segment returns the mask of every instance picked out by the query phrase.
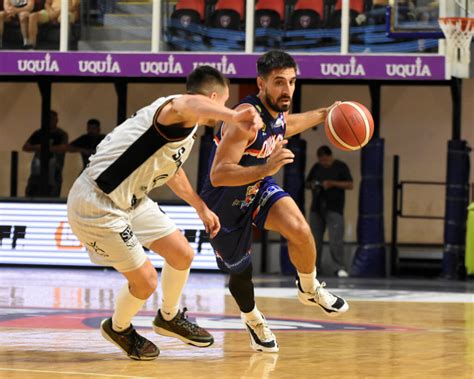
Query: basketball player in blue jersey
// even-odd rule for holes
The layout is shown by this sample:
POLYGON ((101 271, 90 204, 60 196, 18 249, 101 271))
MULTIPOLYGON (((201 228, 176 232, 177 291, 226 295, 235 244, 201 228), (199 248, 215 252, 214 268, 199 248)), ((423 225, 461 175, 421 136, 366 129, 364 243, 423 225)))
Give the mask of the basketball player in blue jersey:
POLYGON ((228 82, 220 72, 209 66, 203 66, 194 70, 188 77, 186 85, 187 94, 164 97, 141 109, 107 135, 98 146, 87 167, 73 185, 68 196, 68 218, 72 231, 87 248, 90 258, 94 263, 113 267, 128 280, 117 295, 113 316, 101 322, 101 332, 104 337, 124 351, 131 358, 137 360, 153 360, 160 354, 156 345, 136 332, 130 322, 157 288, 157 273, 144 251, 143 246, 161 255, 165 261, 161 274, 162 306, 158 311, 152 325, 155 332, 162 335, 174 337, 194 346, 207 347, 213 343, 213 337, 186 317, 186 309, 179 311, 179 301, 188 277, 194 251, 173 222, 148 196, 149 191, 166 183, 176 194, 196 209, 207 230, 212 238, 220 229, 219 219, 206 205, 192 188, 182 167, 193 145, 197 128, 201 125, 212 125, 221 120, 244 129, 261 127, 261 119, 255 110, 233 110, 224 106, 229 96, 228 82))
POLYGON ((319 307, 329 315, 337 315, 347 311, 349 307, 346 301, 326 290, 325 285, 316 279, 316 247, 310 227, 295 202, 271 177, 283 166, 293 162, 294 154, 285 148, 286 138, 299 133, 324 121, 329 108, 324 108, 299 114, 288 115, 296 82, 296 63, 290 55, 280 51, 270 51, 259 58, 257 65, 258 73, 257 83, 259 90, 258 95, 245 97, 235 109, 239 111, 256 108, 265 124, 261 130, 242 130, 224 122, 215 137, 215 144, 211 156, 211 168, 201 194, 208 207, 219 216, 221 225, 219 233, 211 239, 218 265, 221 269, 230 272, 229 289, 241 311, 241 316, 250 335, 251 347, 256 351, 277 352, 279 348, 275 337, 255 303, 251 259, 251 244, 252 226, 278 232, 287 239, 290 259, 297 271, 298 278, 296 282, 298 298, 302 304, 319 307))

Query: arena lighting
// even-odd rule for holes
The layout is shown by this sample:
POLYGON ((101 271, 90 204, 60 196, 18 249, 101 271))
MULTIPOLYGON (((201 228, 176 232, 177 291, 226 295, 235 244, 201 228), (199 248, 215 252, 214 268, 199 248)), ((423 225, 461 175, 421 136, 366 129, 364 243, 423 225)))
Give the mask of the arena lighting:
MULTIPOLYGON (((90 261, 86 250, 73 234, 67 221, 66 204, 61 203, 0 202, 0 264, 44 265, 53 266, 97 266, 90 261)), ((201 221, 192 207, 184 205, 160 205, 161 209, 169 215, 183 232, 196 253, 192 266, 193 269, 200 269, 217 270, 214 255, 201 221)), ((163 264, 163 259, 155 253, 147 252, 155 267, 161 268, 163 264)))

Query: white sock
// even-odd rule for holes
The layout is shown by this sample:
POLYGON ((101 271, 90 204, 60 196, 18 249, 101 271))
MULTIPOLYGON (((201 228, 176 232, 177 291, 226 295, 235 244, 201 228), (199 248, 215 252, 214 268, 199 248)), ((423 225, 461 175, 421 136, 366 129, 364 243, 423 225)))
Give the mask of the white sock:
POLYGON ((114 331, 120 332, 126 330, 130 326, 132 318, 134 317, 143 306, 146 301, 141 299, 137 298, 131 294, 129 290, 129 286, 128 281, 121 289, 118 294, 116 298, 115 306, 115 310, 112 319, 112 327, 114 331))
POLYGON ((165 262, 161 272, 161 282, 163 297, 162 301, 161 314, 166 321, 172 320, 178 312, 179 308, 179 304, 182 292, 186 284, 189 275, 190 269, 180 270, 175 269, 165 262))
POLYGON ((297 272, 299 278, 301 289, 302 287, 303 292, 310 293, 314 291, 316 287, 320 286, 319 282, 316 278, 316 270, 314 269, 312 273, 308 273, 308 274, 297 272))
POLYGON ((23 38, 23 44, 25 45, 29 45, 29 41, 28 38, 23 38))
POLYGON ((261 314, 256 305, 255 305, 253 310, 250 312, 246 313, 242 312, 246 321, 254 325, 262 321, 263 321, 262 315, 261 314))

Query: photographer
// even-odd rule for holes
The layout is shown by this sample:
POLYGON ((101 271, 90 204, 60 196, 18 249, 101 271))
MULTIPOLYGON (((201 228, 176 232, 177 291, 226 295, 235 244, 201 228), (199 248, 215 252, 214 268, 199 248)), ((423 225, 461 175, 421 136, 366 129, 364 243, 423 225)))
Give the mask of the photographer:
POLYGON ((323 238, 326 227, 328 228, 330 252, 337 277, 347 277, 348 273, 344 264, 344 221, 343 214, 345 198, 345 190, 353 190, 353 181, 349 169, 345 163, 333 157, 331 149, 327 146, 321 146, 317 151, 318 162, 312 167, 306 181, 306 188, 312 190, 313 199, 312 200, 310 216, 310 225, 316 240, 318 258, 317 263, 317 270, 321 271, 323 247, 323 238))

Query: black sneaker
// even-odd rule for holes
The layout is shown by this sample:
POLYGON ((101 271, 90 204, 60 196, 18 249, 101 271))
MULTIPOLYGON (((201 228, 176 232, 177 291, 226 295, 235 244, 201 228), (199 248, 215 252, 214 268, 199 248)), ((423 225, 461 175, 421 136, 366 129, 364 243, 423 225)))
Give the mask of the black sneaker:
POLYGON ((138 334, 132 324, 129 328, 122 332, 117 332, 112 329, 112 319, 108 318, 101 322, 101 333, 103 337, 117 346, 126 353, 129 358, 136 360, 152 360, 157 358, 160 352, 157 346, 144 337, 138 334))
POLYGON ((214 341, 213 336, 204 329, 189 321, 186 315, 187 308, 184 308, 182 312, 178 311, 177 315, 170 321, 166 321, 162 316, 159 309, 153 323, 153 328, 156 333, 165 336, 177 338, 188 344, 199 347, 207 347, 213 344, 214 341))

